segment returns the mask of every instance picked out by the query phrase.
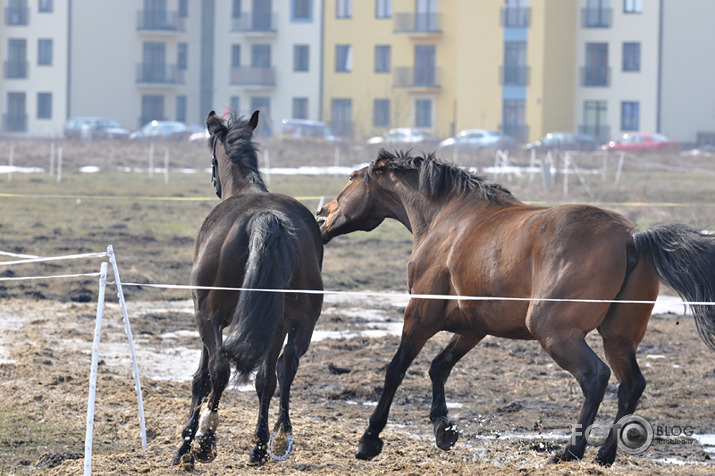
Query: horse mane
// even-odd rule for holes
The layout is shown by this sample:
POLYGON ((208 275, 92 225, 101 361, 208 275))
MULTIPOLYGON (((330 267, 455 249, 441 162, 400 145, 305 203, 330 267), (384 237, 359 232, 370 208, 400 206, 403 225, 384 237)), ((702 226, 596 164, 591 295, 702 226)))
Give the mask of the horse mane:
POLYGON ((221 134, 224 145, 228 158, 234 165, 238 167, 243 177, 248 181, 259 185, 265 188, 265 185, 259 171, 257 153, 257 146, 253 140, 253 130, 249 123, 249 120, 237 114, 233 113, 227 118, 220 121, 220 125, 217 131, 207 140, 211 149, 214 136, 221 134))
POLYGON ((366 172, 368 176, 384 170, 400 171, 417 170, 419 174, 419 190, 430 199, 438 199, 446 196, 461 195, 476 192, 486 201, 498 203, 505 193, 509 198, 514 198, 510 191, 501 185, 494 183, 487 183, 484 178, 454 165, 438 159, 434 153, 420 156, 412 156, 409 151, 397 151, 393 154, 381 148, 376 159, 371 163, 366 172))

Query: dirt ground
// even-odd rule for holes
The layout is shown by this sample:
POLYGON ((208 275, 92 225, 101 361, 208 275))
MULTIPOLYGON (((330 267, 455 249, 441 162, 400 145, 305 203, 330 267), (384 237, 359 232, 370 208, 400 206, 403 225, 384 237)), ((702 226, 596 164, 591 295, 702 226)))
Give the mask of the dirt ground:
MULTIPOLYGON (((382 387, 385 367, 397 348, 404 298, 328 296, 309 351, 303 358, 291 393, 294 451, 286 461, 271 461, 257 469, 246 464, 258 403, 254 391, 235 388, 226 393, 221 405, 217 460, 210 464, 196 464, 194 474, 476 474, 713 474, 713 432, 715 365, 712 352, 701 341, 690 316, 669 314, 653 316, 638 355, 648 386, 636 413, 655 425, 694 429, 691 438, 671 438, 653 444, 643 455, 619 455, 615 465, 607 469, 591 464, 597 450, 589 447, 584 462, 553 466, 546 463, 551 453, 563 445, 583 401, 576 380, 555 365, 536 343, 487 338, 458 364, 446 385, 451 417, 459 424, 460 438, 454 449, 446 453, 435 446, 428 418, 431 395, 427 372, 430 360, 450 338, 442 333, 431 340, 410 368, 392 406, 389 423, 383 434, 384 452, 370 462, 356 460, 353 454, 382 387)), ((8 299, 0 307, 0 391, 3 397, 0 407, 0 474, 76 475, 82 472, 91 347, 97 304, 8 299)), ((187 474, 170 464, 188 408, 190 393, 189 377, 198 361, 198 339, 188 301, 127 303, 138 356, 148 439, 147 450, 141 449, 137 403, 123 323, 117 303, 107 303, 104 315, 95 418, 92 466, 94 474, 187 474)), ((616 383, 613 376, 597 421, 609 422, 616 410, 616 383)), ((590 344, 602 355, 597 336, 590 336, 590 344)), ((274 398, 270 417, 275 420, 277 403, 274 398)))

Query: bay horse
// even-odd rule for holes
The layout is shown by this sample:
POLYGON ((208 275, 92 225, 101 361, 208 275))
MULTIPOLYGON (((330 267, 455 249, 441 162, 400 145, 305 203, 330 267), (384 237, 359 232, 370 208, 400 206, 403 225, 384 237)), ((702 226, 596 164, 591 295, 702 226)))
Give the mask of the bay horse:
POLYGON ((322 306, 322 294, 249 291, 245 289, 323 290, 321 274, 323 247, 320 231, 312 212, 294 198, 268 191, 258 169, 256 146, 252 138, 259 116, 256 110, 248 120, 234 116, 222 121, 212 110, 206 121, 212 153, 212 180, 220 202, 205 219, 196 238, 191 280, 196 321, 203 346, 198 370, 193 377, 192 398, 188 421, 182 432, 182 443, 172 462, 193 467, 194 458, 204 463, 215 459, 219 401, 230 380, 231 366, 235 366, 237 382, 245 383, 253 371, 259 403, 258 418, 248 464, 258 465, 267 462, 268 454, 279 459, 287 458, 292 446, 292 430, 289 414, 289 393, 301 356, 306 352, 322 306), (280 410, 270 443, 268 425, 269 405, 279 380, 280 410), (228 290, 207 287, 232 288, 228 290))
MULTIPOLYGON (((568 445, 550 460, 554 462, 582 459, 587 441, 584 431, 592 424, 604 395, 611 371, 584 341, 587 334, 597 328, 603 340, 605 355, 619 382, 616 422, 633 413, 646 384, 636 360, 636 348, 643 338, 661 280, 687 301, 702 303, 691 306, 700 335, 710 348, 715 349, 715 307, 707 305, 715 300, 715 236, 707 236, 684 224, 664 224, 641 230, 619 213, 588 205, 530 206, 518 200, 505 188, 439 160, 433 154, 413 157, 404 152, 390 153, 383 149, 369 166, 353 172, 346 187, 317 214, 325 244, 337 236, 358 230, 371 231, 388 217, 401 222, 413 235, 413 248, 407 267, 407 283, 410 294, 443 296, 432 299, 412 297, 405 310, 400 345, 386 371, 384 388, 357 449, 356 458, 369 460, 382 452, 381 431, 385 428, 392 399, 407 370, 428 339, 441 330, 455 333, 450 342, 432 361, 429 371, 433 395, 430 415, 437 446, 449 451, 459 438, 456 424, 448 418, 444 385, 454 365, 487 335, 511 339, 536 340, 558 365, 573 375, 582 389, 584 400, 577 424, 568 445), (450 300, 449 295, 486 298, 450 300)), ((618 435, 612 430, 595 461, 608 466, 615 461, 618 435)))

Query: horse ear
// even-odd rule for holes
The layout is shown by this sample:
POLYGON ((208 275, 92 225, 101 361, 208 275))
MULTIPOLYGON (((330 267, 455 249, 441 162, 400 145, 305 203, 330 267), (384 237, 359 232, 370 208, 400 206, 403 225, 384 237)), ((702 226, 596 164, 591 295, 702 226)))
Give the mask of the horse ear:
POLYGON ((259 110, 255 110, 251 116, 249 120, 249 124, 253 132, 254 129, 255 130, 258 124, 259 116, 259 110))
POLYGON ((210 135, 213 136, 221 130, 222 130, 223 126, 220 118, 216 115, 215 111, 211 111, 208 116, 206 122, 207 129, 210 135))

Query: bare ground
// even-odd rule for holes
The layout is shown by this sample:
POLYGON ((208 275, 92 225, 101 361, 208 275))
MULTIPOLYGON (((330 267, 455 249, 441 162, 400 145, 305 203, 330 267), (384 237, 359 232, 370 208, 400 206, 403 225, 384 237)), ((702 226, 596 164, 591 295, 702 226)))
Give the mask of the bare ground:
MULTIPOLYGON (((596 449, 590 447, 583 462, 553 466, 546 463, 552 452, 563 445, 580 409, 581 391, 573 378, 555 365, 536 343, 488 338, 462 360, 454 370, 447 385, 447 399, 462 436, 450 453, 435 447, 428 418, 431 395, 427 373, 429 362, 450 336, 440 334, 430 341, 408 372, 394 402, 388 426, 383 433, 385 451, 372 462, 359 461, 352 456, 382 387, 385 367, 398 345, 398 336, 369 337, 369 328, 401 324, 401 305, 365 297, 357 302, 329 298, 315 334, 326 338, 313 343, 301 363, 292 391, 293 452, 286 461, 271 461, 257 469, 246 464, 257 409, 254 391, 229 390, 221 403, 217 459, 212 464, 196 464, 195 474, 470 474, 713 474, 712 446, 702 445, 697 438, 713 432, 715 366, 712 353, 700 340, 691 317, 659 314, 653 317, 638 356, 649 385, 636 413, 656 425, 694 429, 693 438, 679 438, 653 444, 643 455, 620 455, 612 469, 591 464, 596 449)), ((82 471, 90 357, 96 305, 13 299, 3 301, 0 377, 1 474, 78 474, 82 471)), ((183 376, 198 360, 184 349, 198 349, 199 343, 187 302, 157 303, 128 303, 139 359, 148 441, 147 450, 141 450, 137 405, 121 315, 116 304, 107 304, 102 335, 92 464, 94 474, 187 474, 170 464, 188 408, 191 382, 167 380, 183 376)), ((613 377, 599 415, 600 423, 612 419, 616 406, 616 384, 613 377)), ((602 356, 597 336, 589 340, 602 356)), ((275 419, 277 402, 274 398, 271 416, 275 419)))

